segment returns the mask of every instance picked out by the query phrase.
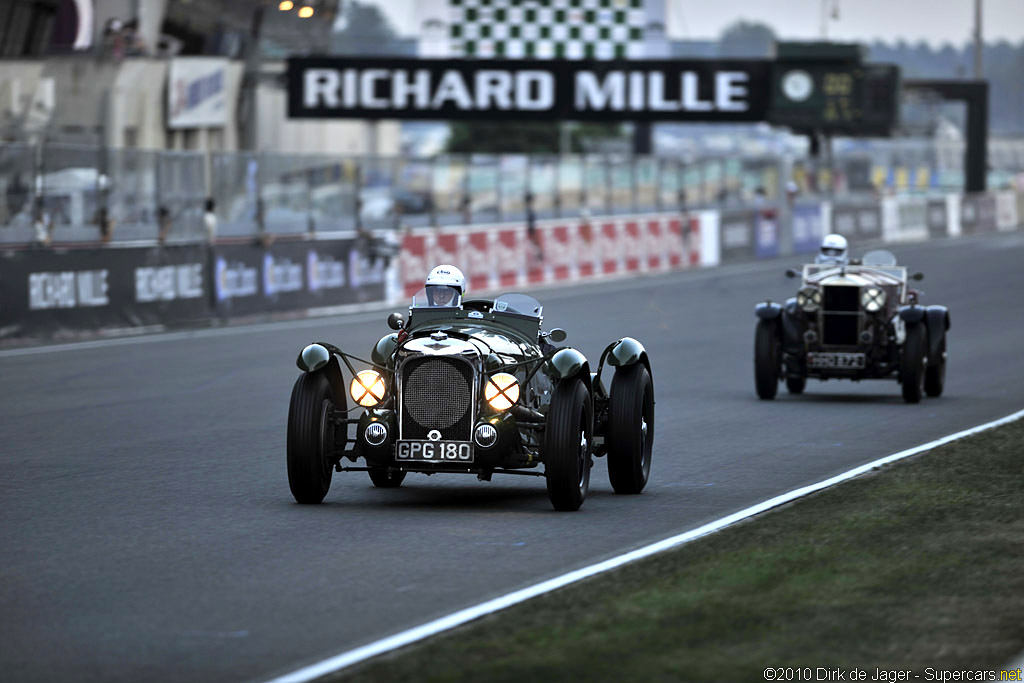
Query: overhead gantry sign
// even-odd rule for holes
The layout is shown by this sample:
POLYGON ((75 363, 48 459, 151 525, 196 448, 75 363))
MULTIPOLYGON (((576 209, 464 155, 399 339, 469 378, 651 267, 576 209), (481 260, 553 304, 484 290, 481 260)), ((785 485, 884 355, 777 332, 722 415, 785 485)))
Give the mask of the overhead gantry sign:
POLYGON ((288 114, 290 118, 586 120, 762 121, 766 117, 771 79, 771 62, 754 60, 685 61, 637 60, 617 63, 384 59, 296 58, 288 61, 288 114))

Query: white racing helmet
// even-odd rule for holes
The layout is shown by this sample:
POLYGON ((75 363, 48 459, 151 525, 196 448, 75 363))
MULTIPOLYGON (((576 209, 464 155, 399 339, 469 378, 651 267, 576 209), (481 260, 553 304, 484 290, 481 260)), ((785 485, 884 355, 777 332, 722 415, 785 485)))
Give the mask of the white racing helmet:
POLYGON ((428 275, 425 283, 428 299, 432 305, 446 305, 459 306, 467 290, 466 278, 460 269, 452 265, 445 264, 433 268, 428 275))
POLYGON ((829 264, 844 265, 848 263, 848 243, 846 238, 838 234, 833 233, 827 235, 823 238, 819 253, 814 262, 821 264, 829 264))

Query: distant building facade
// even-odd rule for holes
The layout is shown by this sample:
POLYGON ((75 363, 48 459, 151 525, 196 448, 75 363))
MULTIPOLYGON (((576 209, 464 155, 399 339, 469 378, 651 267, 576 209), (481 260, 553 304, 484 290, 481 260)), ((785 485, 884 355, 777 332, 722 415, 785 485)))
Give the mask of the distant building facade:
POLYGON ((296 154, 395 155, 401 150, 399 122, 382 122, 372 125, 356 121, 288 121, 281 77, 285 55, 330 50, 336 1, 311 0, 318 13, 306 21, 257 1, 209 0, 199 3, 180 0, 5 0, 0 8, 0 140, 45 141, 122 148, 234 151, 250 146, 253 150, 296 154))

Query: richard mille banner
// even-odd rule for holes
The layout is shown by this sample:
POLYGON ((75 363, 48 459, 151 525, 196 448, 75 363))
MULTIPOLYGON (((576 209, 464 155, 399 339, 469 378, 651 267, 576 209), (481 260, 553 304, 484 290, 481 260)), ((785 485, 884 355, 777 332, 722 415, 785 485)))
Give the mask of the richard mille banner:
POLYGON ((211 310, 206 249, 199 244, 163 247, 132 248, 37 249, 0 252, 0 338, 60 336, 106 328, 193 323, 210 318, 211 310))
POLYGON ((0 250, 0 338, 60 337, 106 329, 158 325, 169 326, 207 322, 214 316, 227 317, 384 301, 388 256, 355 239, 281 241, 265 247, 257 244, 230 244, 209 248, 205 244, 152 247, 41 249, 0 250))
POLYGON ((385 275, 388 259, 374 254, 354 239, 334 239, 274 243, 269 249, 256 244, 222 245, 215 248, 212 260, 212 286, 215 311, 224 317, 381 301, 385 300, 385 275))
POLYGON ((363 59, 314 57, 288 59, 288 114, 289 118, 436 119, 740 121, 763 121, 767 115, 771 62, 767 60, 631 60, 627 62, 584 62, 574 61, 363 59))

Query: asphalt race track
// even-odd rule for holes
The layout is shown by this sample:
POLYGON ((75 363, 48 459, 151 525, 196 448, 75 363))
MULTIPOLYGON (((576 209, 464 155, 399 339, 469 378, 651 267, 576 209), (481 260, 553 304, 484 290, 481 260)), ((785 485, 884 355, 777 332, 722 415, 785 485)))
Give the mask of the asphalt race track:
POLYGON ((297 352, 309 341, 323 338, 361 355, 386 332, 385 313, 165 336, 37 354, 0 353, 0 461, 3 483, 0 495, 0 676, 6 681, 248 681, 279 674, 456 610, 693 527, 887 454, 1011 413, 1024 405, 1024 234, 1012 234, 893 248, 904 264, 926 273, 924 303, 945 303, 952 311, 946 396, 905 406, 895 381, 809 383, 806 395, 761 403, 754 394, 752 360, 755 302, 794 295, 797 284, 782 274, 796 259, 540 292, 547 327, 565 327, 571 343, 595 361, 604 344, 626 334, 642 340, 652 357, 657 403, 656 441, 651 483, 639 498, 613 495, 601 459, 595 465, 590 496, 579 513, 556 513, 550 508, 542 478, 496 476, 489 484, 464 475, 410 476, 398 490, 375 489, 364 472, 337 474, 323 506, 298 506, 290 496, 285 473, 285 423, 297 352))

